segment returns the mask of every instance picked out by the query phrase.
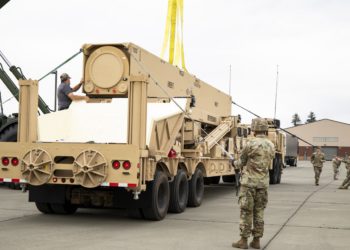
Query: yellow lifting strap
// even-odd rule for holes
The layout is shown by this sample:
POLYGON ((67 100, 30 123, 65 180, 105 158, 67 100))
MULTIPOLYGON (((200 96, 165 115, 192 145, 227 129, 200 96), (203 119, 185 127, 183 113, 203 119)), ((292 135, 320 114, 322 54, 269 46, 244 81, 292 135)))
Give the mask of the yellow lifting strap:
POLYGON ((185 64, 184 54, 183 39, 183 0, 168 0, 168 7, 166 24, 161 55, 163 59, 168 48, 169 63, 177 66, 182 67, 183 70, 187 71, 185 64), (177 21, 180 20, 180 23, 177 21))

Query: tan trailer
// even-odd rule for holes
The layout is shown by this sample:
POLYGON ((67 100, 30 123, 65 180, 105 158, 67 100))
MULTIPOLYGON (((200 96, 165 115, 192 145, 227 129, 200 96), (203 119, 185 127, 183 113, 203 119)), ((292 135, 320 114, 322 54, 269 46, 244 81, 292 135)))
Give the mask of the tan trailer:
POLYGON ((144 218, 152 220, 162 220, 168 212, 182 213, 187 206, 200 206, 203 198, 204 182, 217 183, 222 175, 224 181, 234 182, 234 169, 231 163, 232 157, 237 158, 249 133, 249 128, 240 124, 239 117, 231 115, 231 97, 194 76, 166 62, 145 50, 131 43, 122 44, 89 44, 83 46, 84 92, 91 98, 88 103, 73 105, 67 110, 45 115, 38 116, 38 82, 34 80, 20 80, 20 100, 18 142, 0 142, 0 182, 19 182, 29 187, 29 200, 35 203, 40 212, 64 214, 74 213, 78 207, 117 207, 128 208, 131 214, 137 213, 144 218))

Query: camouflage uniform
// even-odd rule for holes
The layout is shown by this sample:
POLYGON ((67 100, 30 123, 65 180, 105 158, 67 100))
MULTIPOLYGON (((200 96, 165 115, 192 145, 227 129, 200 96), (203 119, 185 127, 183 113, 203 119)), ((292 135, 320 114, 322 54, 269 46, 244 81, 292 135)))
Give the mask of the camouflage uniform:
POLYGON ((239 196, 240 214, 240 233, 241 237, 248 238, 252 233, 254 237, 259 238, 263 236, 264 228, 264 210, 268 201, 268 196, 267 189, 269 185, 269 170, 272 165, 272 161, 275 153, 275 148, 271 141, 264 135, 259 134, 254 138, 249 140, 244 148, 243 148, 241 156, 239 160, 235 162, 235 166, 240 168, 242 170, 241 181, 241 187, 239 196), (252 221, 254 227, 253 231, 251 230, 252 226, 252 221))
POLYGON ((322 172, 323 162, 325 162, 324 152, 323 154, 320 150, 321 149, 317 149, 317 151, 312 154, 311 159, 311 163, 313 164, 315 175, 315 185, 319 185, 319 180, 321 172, 322 172))
POLYGON ((348 157, 345 158, 341 161, 346 164, 345 165, 345 166, 348 171, 350 168, 350 158, 348 157))
POLYGON ((347 174, 347 175, 341 186, 338 188, 343 189, 348 189, 348 188, 350 185, 350 159, 348 158, 345 160, 342 161, 346 164, 347 174))
POLYGON ((340 166, 342 161, 341 160, 340 158, 336 156, 336 158, 335 156, 332 160, 333 169, 334 173, 334 180, 335 180, 339 179, 337 178, 339 174, 339 166, 340 166))

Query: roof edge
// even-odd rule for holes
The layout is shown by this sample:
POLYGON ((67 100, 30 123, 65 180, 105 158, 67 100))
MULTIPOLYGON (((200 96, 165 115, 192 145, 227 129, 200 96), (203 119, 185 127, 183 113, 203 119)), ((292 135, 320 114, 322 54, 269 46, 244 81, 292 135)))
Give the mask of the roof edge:
MULTIPOLYGON (((317 121, 311 123, 315 123, 323 121, 329 121, 338 123, 346 125, 349 125, 350 127, 350 124, 348 123, 338 121, 327 118, 322 118, 324 119, 316 120, 317 121)), ((285 128, 283 129, 288 129, 304 126, 312 124, 310 123, 303 123, 305 124, 296 125, 298 126, 293 126, 285 128)))

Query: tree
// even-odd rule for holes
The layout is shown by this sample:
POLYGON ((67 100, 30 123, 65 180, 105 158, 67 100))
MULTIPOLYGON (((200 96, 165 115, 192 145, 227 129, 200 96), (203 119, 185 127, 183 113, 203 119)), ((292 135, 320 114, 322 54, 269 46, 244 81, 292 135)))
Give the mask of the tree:
POLYGON ((301 121, 299 116, 296 112, 292 117, 292 124, 295 126, 300 125, 301 121))
POLYGON ((308 120, 307 118, 306 123, 311 123, 316 121, 316 117, 314 112, 311 111, 308 116, 308 120))

